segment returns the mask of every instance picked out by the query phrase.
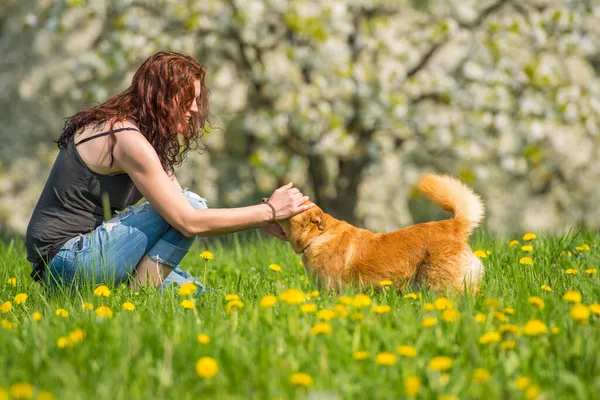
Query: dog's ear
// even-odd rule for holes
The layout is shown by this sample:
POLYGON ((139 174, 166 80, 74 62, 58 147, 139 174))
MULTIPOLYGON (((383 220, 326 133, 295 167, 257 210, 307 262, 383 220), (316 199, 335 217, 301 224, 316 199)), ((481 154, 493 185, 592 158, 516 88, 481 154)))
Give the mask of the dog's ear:
POLYGON ((326 224, 323 212, 317 214, 313 214, 311 218, 311 222, 316 224, 321 231, 325 229, 326 225, 326 224))

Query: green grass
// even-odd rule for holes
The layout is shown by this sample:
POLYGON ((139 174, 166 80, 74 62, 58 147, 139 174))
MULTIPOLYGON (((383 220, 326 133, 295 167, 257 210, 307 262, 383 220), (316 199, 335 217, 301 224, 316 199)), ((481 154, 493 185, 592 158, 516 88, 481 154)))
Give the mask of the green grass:
MULTIPOLYGON (((403 397, 406 377, 417 375, 422 383, 416 398, 428 399, 454 395, 459 398, 518 399, 535 394, 536 385, 540 390, 539 399, 595 398, 600 390, 600 318, 592 313, 588 324, 576 324, 569 315, 573 305, 561 299, 569 289, 580 292, 586 305, 600 302, 599 276, 586 274, 584 270, 599 267, 598 234, 572 232, 561 237, 540 235, 532 243, 534 265, 521 265, 518 260, 525 255, 519 246, 509 248, 508 242, 480 235, 472 239, 472 248, 492 250, 485 260, 486 274, 479 296, 450 298, 461 316, 455 323, 443 320, 443 311, 426 311, 424 305, 436 299, 429 293, 422 293, 422 299, 410 300, 393 291, 347 290, 345 297, 367 292, 375 304, 390 305, 393 311, 379 315, 367 308, 359 310, 348 307, 349 315, 328 321, 334 330, 327 336, 312 336, 309 329, 319 320, 315 314, 303 314, 297 306, 280 302, 269 311, 258 306, 263 295, 278 294, 288 288, 297 288, 307 293, 315 290, 288 244, 255 236, 250 239, 202 242, 185 259, 182 267, 202 278, 205 263, 198 254, 207 247, 216 255, 208 264, 208 285, 214 290, 198 298, 195 310, 185 310, 175 289, 162 295, 152 288, 135 294, 125 287, 112 288, 109 298, 94 297, 92 288, 72 296, 61 295, 49 296, 30 279, 22 242, 0 243, 0 302, 13 301, 12 309, 0 318, 18 324, 14 329, 0 329, 0 388, 7 392, 17 382, 30 383, 35 391, 50 391, 56 399, 205 398, 283 399, 308 397, 330 399, 395 399, 403 397), (502 339, 516 342, 515 350, 503 350, 500 343, 480 344, 479 339, 485 332, 497 331, 504 322, 522 327, 531 319, 543 320, 549 331, 534 338, 524 334, 502 339), (398 345, 414 345, 418 351, 417 358, 398 357, 395 366, 378 365, 374 359, 379 352, 395 352, 398 345), (195 363, 204 355, 215 358, 220 371, 209 381, 197 376, 195 363), (428 369, 428 361, 435 356, 449 356, 455 364, 444 374, 428 369), (58 348, 57 341, 77 328, 86 331, 85 339, 72 347, 58 348), (238 312, 226 313, 225 294, 237 293, 246 306, 238 312), (290 384, 290 374, 305 371, 315 382, 309 389, 290 384), (83 301, 112 308, 114 317, 107 319, 81 307, 83 301), (492 376, 484 383, 473 382, 473 371, 484 367, 492 376), (530 377, 530 389, 518 390, 513 383, 520 376, 530 377), (546 307, 538 310, 527 301, 530 296, 542 297, 546 307), (359 350, 369 351, 369 359, 357 362, 352 355, 359 350), (433 328, 422 328, 423 319, 432 316, 439 320, 433 328), (13 303, 18 292, 30 295, 24 305, 13 303), (133 313, 122 309, 121 304, 129 300, 137 306, 133 313), (201 332, 211 337, 208 344, 199 344, 196 338, 201 332), (54 314, 59 307, 69 311, 67 319, 54 314), (267 266, 272 263, 280 264, 281 272, 272 272, 267 266), (490 298, 500 301, 497 309, 486 306, 490 298), (34 321, 31 316, 36 310, 43 314, 41 321, 34 321), (591 251, 576 251, 575 247, 587 243, 591 251), (365 320, 355 321, 351 315, 361 312, 365 320), (476 322, 476 314, 485 314, 486 322, 476 322), (567 268, 577 269, 578 275, 565 274, 567 268), (513 307, 515 314, 501 313, 506 307, 513 307), (572 250, 572 256, 560 255, 562 250, 572 250), (6 282, 16 276, 16 287, 6 282), (551 333, 550 327, 558 327, 559 333, 551 333), (551 293, 540 289, 549 284, 551 293)), ((310 299, 319 309, 335 307, 341 295, 323 293, 310 299)))

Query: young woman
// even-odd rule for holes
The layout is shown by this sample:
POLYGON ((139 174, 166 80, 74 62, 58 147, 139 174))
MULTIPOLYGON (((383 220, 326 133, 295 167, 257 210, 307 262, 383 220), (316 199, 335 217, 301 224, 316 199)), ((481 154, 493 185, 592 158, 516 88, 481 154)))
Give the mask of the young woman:
POLYGON ((312 204, 301 205, 309 199, 290 183, 276 190, 266 203, 241 208, 221 209, 208 209, 204 199, 180 186, 173 172, 173 167, 181 164, 190 148, 200 140, 209 112, 208 89, 205 83, 206 68, 187 55, 170 52, 160 52, 147 59, 135 73, 130 87, 98 106, 84 110, 67 119, 63 132, 58 141, 59 153, 29 223, 26 239, 27 257, 33 268, 32 277, 51 287, 78 284, 82 282, 118 284, 127 280, 132 288, 148 284, 158 286, 172 283, 199 282, 178 267, 197 235, 204 236, 225 234, 258 227, 284 240, 285 236, 277 224, 268 224, 278 219, 286 219, 309 208, 312 204), (148 201, 132 208, 143 196, 148 201), (105 220, 105 210, 110 210, 112 219, 105 220))

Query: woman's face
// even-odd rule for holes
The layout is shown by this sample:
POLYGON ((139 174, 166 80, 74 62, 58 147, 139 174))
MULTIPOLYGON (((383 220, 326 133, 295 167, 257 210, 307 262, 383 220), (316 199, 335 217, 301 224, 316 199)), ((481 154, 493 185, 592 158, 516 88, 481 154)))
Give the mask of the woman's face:
POLYGON ((192 101, 191 105, 186 114, 186 120, 189 122, 193 113, 197 113, 199 111, 197 103, 197 99, 200 95, 201 86, 200 81, 201 80, 195 80, 194 83, 195 92, 193 101, 192 101))

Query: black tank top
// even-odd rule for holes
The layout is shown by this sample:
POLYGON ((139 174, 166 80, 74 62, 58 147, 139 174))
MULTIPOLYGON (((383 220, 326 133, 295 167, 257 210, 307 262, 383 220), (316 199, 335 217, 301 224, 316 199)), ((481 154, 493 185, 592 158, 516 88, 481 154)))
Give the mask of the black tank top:
MULTIPOLYGON (((26 240, 27 260, 34 263, 32 277, 39 278, 38 274, 44 263, 48 263, 68 240, 80 234, 90 233, 104 221, 103 196, 107 195, 112 217, 116 212, 136 203, 143 197, 127 174, 111 175, 98 174, 89 169, 75 148, 73 136, 59 152, 44 188, 34 210, 27 229, 26 240)), ((104 132, 80 141, 77 145, 101 136, 106 136, 110 132, 104 132)), ((138 130, 133 128, 114 129, 113 132, 128 130, 138 130)))

